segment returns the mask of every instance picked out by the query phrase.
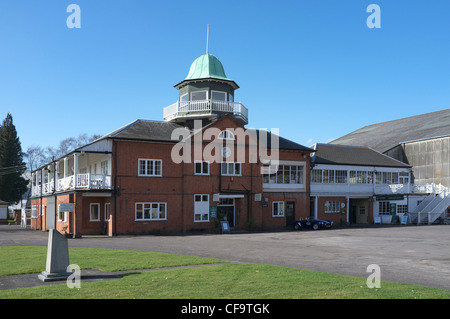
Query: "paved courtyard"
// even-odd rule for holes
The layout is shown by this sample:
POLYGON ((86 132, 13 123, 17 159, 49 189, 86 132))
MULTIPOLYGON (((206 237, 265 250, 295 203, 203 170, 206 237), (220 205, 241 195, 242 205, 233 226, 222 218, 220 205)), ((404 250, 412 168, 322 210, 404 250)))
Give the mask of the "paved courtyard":
MULTIPOLYGON (((87 236, 77 239, 69 239, 69 247, 94 247, 153 251, 219 258, 241 262, 264 263, 368 278, 367 265, 376 264, 380 266, 382 280, 409 283, 441 288, 450 289, 450 225, 433 225, 431 226, 397 226, 336 229, 315 231, 293 231, 260 233, 210 234, 175 236, 121 236, 113 237, 87 236)), ((25 245, 47 245, 48 232, 25 230, 15 226, 0 225, 0 246, 25 245)))

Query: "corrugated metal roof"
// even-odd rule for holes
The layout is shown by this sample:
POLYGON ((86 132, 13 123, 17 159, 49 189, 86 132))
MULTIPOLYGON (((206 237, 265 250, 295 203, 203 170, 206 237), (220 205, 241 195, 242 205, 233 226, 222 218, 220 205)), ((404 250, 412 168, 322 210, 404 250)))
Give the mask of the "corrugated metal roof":
POLYGON ((329 144, 364 146, 369 147, 381 152, 385 152, 391 149, 401 143, 407 141, 426 139, 442 136, 450 135, 450 109, 443 110, 395 120, 369 125, 355 131, 333 141, 329 144))

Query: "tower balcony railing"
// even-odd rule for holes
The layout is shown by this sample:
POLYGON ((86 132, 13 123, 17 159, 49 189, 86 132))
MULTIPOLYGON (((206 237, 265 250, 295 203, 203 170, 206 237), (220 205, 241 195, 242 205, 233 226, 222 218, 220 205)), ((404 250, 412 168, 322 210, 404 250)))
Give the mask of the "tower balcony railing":
POLYGON ((204 115, 217 115, 225 113, 232 114, 246 123, 248 123, 248 109, 239 102, 234 102, 214 100, 200 100, 196 101, 189 101, 183 102, 179 101, 163 109, 163 117, 165 121, 170 121, 182 118, 194 117, 204 115))

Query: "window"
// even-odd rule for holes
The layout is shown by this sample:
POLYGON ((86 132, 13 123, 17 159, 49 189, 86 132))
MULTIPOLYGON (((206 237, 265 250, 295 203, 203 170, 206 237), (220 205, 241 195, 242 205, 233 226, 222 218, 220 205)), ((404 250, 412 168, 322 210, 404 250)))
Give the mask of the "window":
POLYGON ((163 202, 139 202, 135 204, 135 220, 140 221, 167 220, 167 203, 163 202))
POLYGON ((110 221, 111 211, 110 207, 111 207, 110 203, 105 203, 105 221, 110 221))
POLYGON ((194 171, 195 175, 209 175, 209 162, 205 161, 195 161, 194 166, 194 171))
POLYGON ((265 165, 263 169, 264 174, 263 175, 263 183, 268 184, 291 185, 303 185, 304 174, 303 173, 303 166, 289 165, 279 165, 277 170, 276 166, 265 165))
POLYGON ((211 92, 211 99, 217 101, 227 101, 226 96, 226 92, 212 91, 211 92))
POLYGON ((282 201, 274 201, 272 204, 272 217, 284 217, 284 202, 282 201))
POLYGON ((191 101, 196 101, 207 100, 207 91, 199 91, 195 92, 191 92, 191 101))
POLYGON ((90 204, 90 221, 99 221, 100 219, 100 204, 96 203, 92 204, 90 204))
POLYGON ((31 218, 38 218, 39 210, 39 206, 35 205, 32 205, 32 211, 31 218))
POLYGON ((222 163, 221 164, 221 173, 222 175, 235 176, 240 176, 241 174, 241 163, 229 162, 224 162, 222 163))
POLYGON ((400 172, 399 175, 399 184, 409 184, 409 173, 407 172, 400 172))
POLYGON ((180 106, 185 106, 187 104, 188 100, 188 95, 187 93, 180 96, 180 106))
POLYGON ((336 170, 335 173, 335 183, 342 184, 346 184, 347 182, 347 171, 345 170, 336 170))
POLYGON ((102 161, 101 164, 101 173, 105 175, 108 175, 109 171, 108 166, 108 160, 104 160, 106 161, 102 161))
POLYGON ((366 207, 364 206, 359 206, 359 215, 365 215, 366 213, 366 207))
POLYGON ((397 205, 397 213, 408 213, 408 205, 397 205))
POLYGON ((194 222, 208 222, 209 220, 209 195, 207 194, 195 194, 194 197, 194 222))
POLYGON ((383 201, 379 202, 379 215, 390 215, 390 202, 388 201, 383 201))
MULTIPOLYGON (((390 172, 376 172, 376 184, 392 184, 392 173, 390 172)), ((398 173, 396 176, 394 173, 394 178, 397 177, 397 179, 396 184, 398 181, 398 173)))
POLYGON ((227 140, 234 140, 235 138, 234 134, 229 130, 224 130, 220 132, 218 136, 218 139, 227 140))
POLYGON ((339 213, 340 211, 340 202, 338 201, 326 201, 325 204, 325 213, 339 213))
POLYGON ((316 183, 322 183, 322 170, 320 169, 313 169, 312 171, 311 178, 311 182, 316 183))
POLYGON ((138 175, 141 176, 162 176, 162 160, 152 159, 139 159, 139 168, 138 175))
POLYGON ((61 222, 66 222, 66 213, 62 211, 59 211, 58 209, 58 221, 61 222))
POLYGON ((373 182, 373 172, 371 171, 350 171, 350 178, 349 180, 351 184, 372 184, 373 182))

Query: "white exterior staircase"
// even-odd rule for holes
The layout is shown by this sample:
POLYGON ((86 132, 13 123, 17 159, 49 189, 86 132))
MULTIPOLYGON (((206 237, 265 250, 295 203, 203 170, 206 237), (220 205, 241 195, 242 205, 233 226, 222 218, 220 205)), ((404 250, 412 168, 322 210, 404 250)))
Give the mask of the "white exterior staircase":
POLYGON ((441 217, 444 223, 448 224, 448 216, 447 212, 450 205, 450 191, 447 189, 442 189, 439 194, 431 194, 422 201, 416 208, 413 212, 410 212, 411 223, 415 223, 419 224, 426 223, 431 224, 441 217))

